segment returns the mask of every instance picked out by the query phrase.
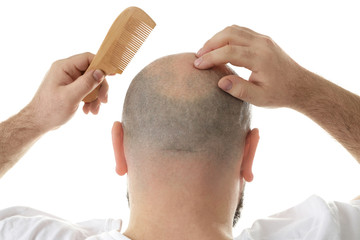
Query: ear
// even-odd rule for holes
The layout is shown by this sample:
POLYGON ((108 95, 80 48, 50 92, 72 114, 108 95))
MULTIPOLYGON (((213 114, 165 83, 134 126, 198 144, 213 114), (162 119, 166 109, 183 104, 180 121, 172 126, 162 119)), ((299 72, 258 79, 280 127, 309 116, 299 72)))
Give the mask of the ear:
POLYGON ((122 176, 126 174, 127 172, 127 164, 124 152, 124 143, 123 138, 124 136, 122 124, 119 122, 114 122, 112 130, 112 139, 114 152, 115 156, 116 166, 116 171, 118 175, 122 176))
POLYGON ((259 140, 259 130, 255 128, 255 129, 249 131, 246 138, 241 167, 241 175, 247 182, 251 182, 253 179, 252 167, 255 154, 259 140))

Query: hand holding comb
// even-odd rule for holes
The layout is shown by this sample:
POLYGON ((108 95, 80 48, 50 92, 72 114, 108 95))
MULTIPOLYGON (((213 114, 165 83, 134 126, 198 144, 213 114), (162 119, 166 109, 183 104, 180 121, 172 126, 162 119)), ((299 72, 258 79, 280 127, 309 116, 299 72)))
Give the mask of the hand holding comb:
MULTIPOLYGON (((106 75, 116 74, 117 73, 121 74, 124 70, 135 54, 156 25, 154 21, 142 10, 136 7, 129 7, 120 14, 111 27, 93 60, 87 70, 101 69, 106 75)), ((97 99, 100 85, 83 99, 84 102, 91 102, 97 99)))

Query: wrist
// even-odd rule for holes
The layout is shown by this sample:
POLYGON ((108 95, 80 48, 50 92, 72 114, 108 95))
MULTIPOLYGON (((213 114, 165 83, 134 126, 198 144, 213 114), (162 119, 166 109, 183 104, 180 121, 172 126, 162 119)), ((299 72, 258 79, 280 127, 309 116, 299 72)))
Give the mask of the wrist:
POLYGON ((47 125, 44 120, 45 120, 43 116, 42 118, 39 112, 39 110, 30 103, 18 113, 17 118, 19 122, 19 124, 23 125, 24 127, 32 131, 34 135, 36 135, 40 136, 51 130, 47 125))
POLYGON ((305 113, 310 109, 314 108, 317 102, 321 101, 321 99, 326 98, 326 80, 316 74, 311 72, 306 69, 301 67, 301 69, 296 80, 296 84, 294 88, 294 91, 292 103, 289 107, 295 110, 300 112, 305 113))

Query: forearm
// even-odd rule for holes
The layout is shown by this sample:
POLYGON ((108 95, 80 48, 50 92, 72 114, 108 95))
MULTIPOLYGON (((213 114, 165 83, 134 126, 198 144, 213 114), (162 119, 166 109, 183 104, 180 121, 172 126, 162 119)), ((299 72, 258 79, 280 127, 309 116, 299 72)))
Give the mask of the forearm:
POLYGON ((300 92, 297 105, 292 108, 306 115, 318 124, 347 149, 360 164, 360 97, 334 84, 315 74, 306 71, 303 88, 299 88, 300 92))
POLYGON ((21 111, 16 115, 12 117, 6 121, 0 123, 0 178, 17 162, 36 141, 43 133, 40 129, 35 120, 32 114, 31 107, 27 106, 21 111))
POLYGON ((101 103, 107 103, 108 84, 107 84, 104 73, 100 70, 96 70, 86 71, 95 55, 88 53, 84 53, 65 59, 56 61, 51 67, 44 79, 33 99, 25 108, 16 115, 4 122, 0 123, 0 178, 17 162, 36 141, 39 137, 48 131, 55 129, 66 123, 75 113, 78 108, 81 101, 86 96, 101 83, 98 99, 90 103, 85 104, 83 109, 85 113, 91 112, 97 115, 101 103))

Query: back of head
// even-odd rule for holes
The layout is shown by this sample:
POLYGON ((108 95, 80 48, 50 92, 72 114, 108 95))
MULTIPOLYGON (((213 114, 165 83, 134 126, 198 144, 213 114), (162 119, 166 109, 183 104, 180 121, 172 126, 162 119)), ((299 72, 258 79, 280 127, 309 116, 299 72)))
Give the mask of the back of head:
POLYGON ((164 159, 170 164, 177 159, 183 160, 188 159, 195 161, 210 161, 218 165, 227 165, 239 156, 249 126, 250 119, 249 104, 234 98, 217 87, 218 80, 225 75, 234 74, 227 66, 216 67, 209 70, 198 70, 192 66, 196 55, 189 53, 162 57, 143 69, 133 80, 128 90, 124 104, 123 113, 124 140, 128 155, 145 162, 145 158, 164 159))

